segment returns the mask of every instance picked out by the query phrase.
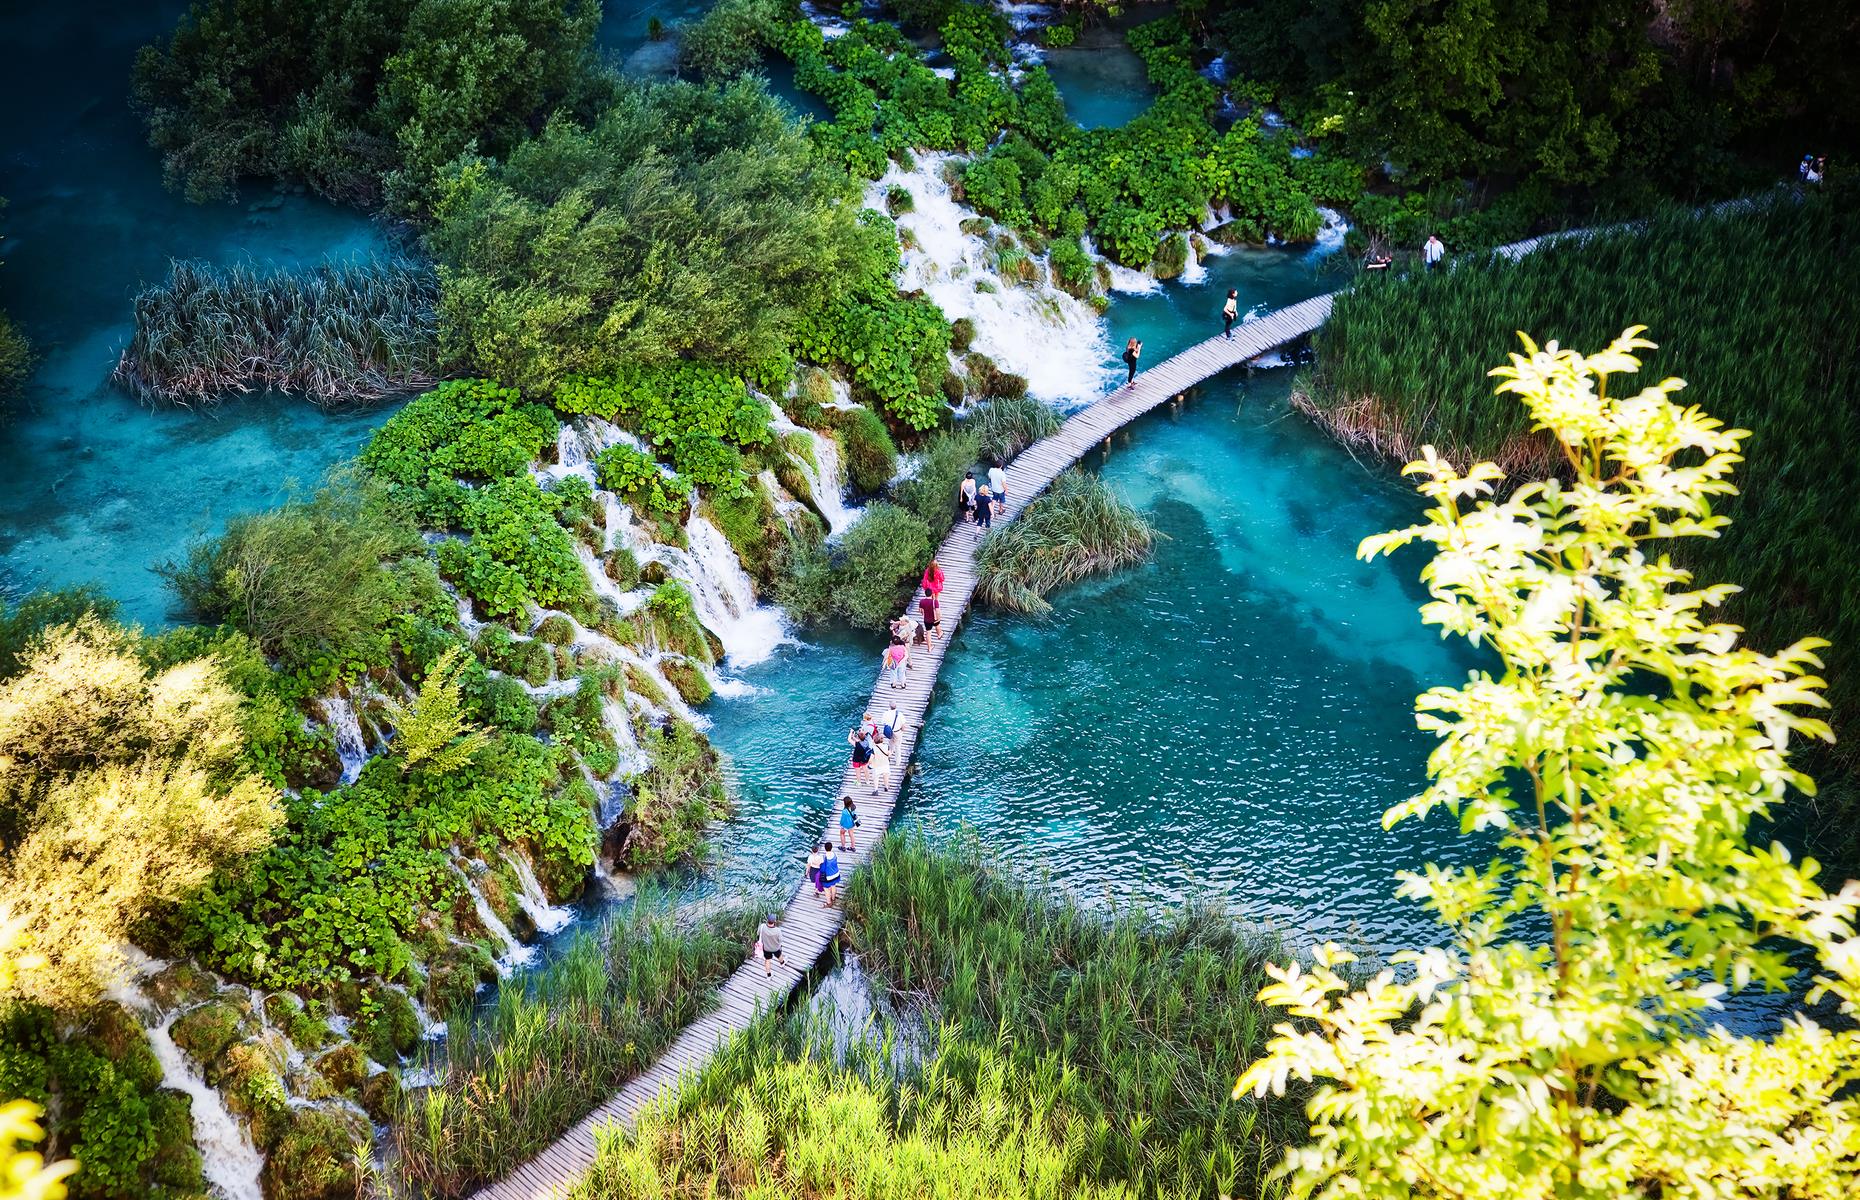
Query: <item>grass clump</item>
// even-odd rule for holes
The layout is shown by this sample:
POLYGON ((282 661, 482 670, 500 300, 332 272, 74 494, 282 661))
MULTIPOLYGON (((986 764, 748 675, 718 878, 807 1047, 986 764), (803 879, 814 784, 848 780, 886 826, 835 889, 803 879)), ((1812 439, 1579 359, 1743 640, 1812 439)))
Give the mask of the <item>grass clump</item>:
POLYGON ((845 463, 849 481, 856 492, 867 495, 878 493, 896 474, 898 466, 898 452, 895 443, 881 418, 869 408, 860 407, 846 412, 840 421, 838 430, 845 453, 845 463))
POLYGON ((624 1080, 650 1063, 683 1027, 707 1010, 715 989, 742 960, 749 921, 747 914, 729 914, 695 927, 679 927, 666 903, 642 895, 625 915, 600 931, 580 934, 558 961, 524 981, 507 982, 482 1018, 454 1018, 438 1084, 409 1093, 390 1119, 404 1182, 434 1196, 462 1197, 528 1159, 613 1093, 624 1080))
POLYGON ((301 395, 323 408, 353 406, 433 385, 438 376, 438 282, 427 266, 393 258, 326 263, 308 269, 262 272, 247 263, 223 267, 192 261, 175 261, 167 281, 144 290, 134 300, 134 331, 112 378, 144 401, 190 406, 215 404, 227 394, 265 388, 301 395))
POLYGON ((1056 588, 1096 574, 1106 574, 1148 559, 1158 534, 1143 515, 1122 500, 1098 477, 1075 469, 1064 473, 1012 523, 992 530, 984 539, 978 551, 978 596, 983 602, 1016 611, 1041 613, 1051 609, 1044 597, 1056 588))
POLYGON ((1019 397, 997 399, 978 406, 966 424, 976 435, 978 452, 984 458, 1005 463, 1033 443, 1058 432, 1062 424, 1060 417, 1046 404, 1024 395, 1019 397))

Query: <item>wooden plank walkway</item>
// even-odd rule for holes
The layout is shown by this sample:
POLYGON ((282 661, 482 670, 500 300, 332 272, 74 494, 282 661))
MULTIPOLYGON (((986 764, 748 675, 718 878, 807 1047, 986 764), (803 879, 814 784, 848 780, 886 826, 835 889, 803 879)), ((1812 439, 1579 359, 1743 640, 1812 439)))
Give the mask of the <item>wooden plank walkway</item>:
MULTIPOLYGON (((566 1194, 594 1162, 596 1129, 615 1124, 629 1125, 646 1105, 687 1075, 700 1071, 724 1042, 766 1010, 782 1003, 837 936, 842 918, 839 908, 825 909, 811 890, 799 887, 780 918, 786 967, 777 965, 772 979, 751 959, 721 986, 717 1008, 685 1029, 653 1066, 624 1085, 619 1092, 532 1160, 476 1194, 475 1200, 549 1200, 566 1194)), ((1236 326, 1232 339, 1218 336, 1182 351, 1069 417, 1057 433, 1026 448, 1007 468, 1010 501, 996 525, 1012 520, 1060 474, 1124 424, 1185 392, 1191 386, 1315 330, 1329 315, 1332 297, 1325 294, 1236 326)), ((834 796, 854 795, 860 811, 859 850, 840 856, 843 882, 863 863, 889 823, 948 646, 968 609, 975 586, 979 529, 958 525, 943 541, 936 556, 946 575, 941 600, 942 638, 913 652, 908 686, 898 691, 879 679, 868 702, 868 711, 882 712, 895 702, 904 724, 897 737, 889 786, 877 794, 855 782, 849 768, 834 796)), ((837 842, 837 807, 818 840, 837 842)))

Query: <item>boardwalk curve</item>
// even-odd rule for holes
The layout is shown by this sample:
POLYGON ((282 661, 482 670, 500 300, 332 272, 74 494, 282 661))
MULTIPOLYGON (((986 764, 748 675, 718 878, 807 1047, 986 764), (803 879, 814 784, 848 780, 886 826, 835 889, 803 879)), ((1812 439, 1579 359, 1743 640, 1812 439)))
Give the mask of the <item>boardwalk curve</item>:
MULTIPOLYGON (((824 909, 811 891, 799 887, 780 918, 787 966, 777 965, 772 979, 751 959, 721 986, 717 1008, 685 1028, 658 1060, 536 1157, 475 1194, 474 1200, 547 1200, 564 1195, 591 1168, 596 1152, 596 1130, 615 1124, 629 1125, 652 1100, 703 1068, 728 1037, 748 1027, 757 1016, 784 1001, 836 937, 842 922, 841 909, 824 909)), ((1232 338, 1217 336, 1184 350, 1070 416, 1058 432, 1027 447, 1007 465, 1010 499, 997 525, 1014 519, 1065 470, 1123 425, 1179 395, 1197 383, 1314 331, 1330 314, 1332 297, 1324 294, 1236 326, 1232 338)), ((857 785, 848 769, 834 796, 851 795, 858 801, 861 821, 859 850, 839 856, 843 877, 864 865, 892 816, 945 654, 968 608, 976 583, 977 528, 958 524, 941 543, 936 556, 946 575, 941 602, 942 638, 913 651, 908 687, 898 691, 880 679, 871 691, 867 711, 881 711, 896 703, 902 718, 889 786, 877 793, 857 785)), ((837 809, 817 840, 837 842, 837 809)))

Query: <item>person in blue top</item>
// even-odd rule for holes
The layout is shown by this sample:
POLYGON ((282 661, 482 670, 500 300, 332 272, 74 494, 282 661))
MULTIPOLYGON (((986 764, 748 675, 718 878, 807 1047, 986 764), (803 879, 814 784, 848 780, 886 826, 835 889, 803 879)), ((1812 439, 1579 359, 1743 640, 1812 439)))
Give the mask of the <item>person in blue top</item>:
POLYGON ((858 825, 856 806, 850 795, 842 797, 841 802, 843 807, 839 815, 840 848, 849 852, 856 850, 856 839, 854 831, 858 825))
POLYGON ((838 858, 830 843, 823 843, 822 849, 827 854, 819 869, 817 880, 817 891, 823 895, 823 905, 830 907, 835 904, 840 875, 838 858))

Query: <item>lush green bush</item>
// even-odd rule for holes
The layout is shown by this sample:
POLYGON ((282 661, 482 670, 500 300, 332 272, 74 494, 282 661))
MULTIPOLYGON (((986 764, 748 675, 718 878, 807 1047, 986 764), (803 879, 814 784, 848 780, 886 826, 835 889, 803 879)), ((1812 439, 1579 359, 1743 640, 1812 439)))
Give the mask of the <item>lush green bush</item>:
POLYGON ((894 501, 923 522, 932 545, 938 544, 954 524, 958 489, 965 473, 979 468, 979 435, 972 429, 964 427, 952 432, 934 436, 925 443, 917 469, 909 479, 901 481, 893 490, 894 501))
POLYGON ((833 599, 837 611, 854 626, 865 628, 881 628, 900 612, 912 586, 929 560, 933 543, 922 519, 913 513, 882 500, 869 506, 862 518, 842 535, 834 551, 833 599))
POLYGON ((768 584, 773 578, 773 551, 785 528, 783 522, 767 492, 760 486, 753 483, 737 494, 715 493, 706 503, 706 510, 712 521, 724 535, 749 575, 760 584, 768 584))
POLYGON ((1147 520, 1094 475, 1073 469, 1064 473, 1011 524, 993 529, 984 539, 977 553, 977 598, 983 602, 1019 612, 1045 612, 1051 608, 1044 598, 1054 589, 1093 575, 1109 573, 1148 559, 1156 533, 1147 520))
POLYGON ((848 481, 856 492, 869 495, 882 491, 898 471, 898 450, 882 419, 869 409, 861 407, 837 415, 837 431, 844 451, 848 481))
POLYGON ((531 475, 510 475, 463 493, 456 523, 467 539, 441 541, 438 556, 441 571, 492 616, 524 616, 529 604, 586 614, 593 609, 593 595, 569 534, 555 518, 561 501, 552 493, 543 491, 531 475))
POLYGON ((732 79, 757 65, 765 51, 773 45, 784 10, 779 0, 721 0, 697 19, 678 30, 678 59, 681 70, 693 73, 710 82, 732 79))
MULTIPOLYGON (((1646 321, 1665 348, 1646 355, 1651 373, 1683 373, 1716 417, 1754 431, 1737 494, 1718 505, 1735 523, 1718 537, 1685 544, 1680 558, 1709 578, 1737 578, 1744 588, 1728 607, 1756 636, 1778 641, 1815 629, 1831 637, 1828 674, 1835 728, 1849 730, 1860 695, 1851 650, 1860 640, 1860 563, 1843 548, 1860 538, 1860 510, 1851 502, 1849 445, 1860 436, 1855 409, 1827 400, 1860 390, 1860 359, 1850 332, 1860 320, 1860 289, 1851 273, 1825 269, 1860 252, 1860 209, 1851 195, 1831 194, 1798 204, 1785 202, 1709 217, 1674 210, 1641 226, 1548 246, 1515 262, 1499 257, 1458 261, 1450 271, 1372 279, 1342 297, 1316 342, 1318 367, 1303 381, 1309 409, 1346 438, 1406 462, 1427 442, 1458 463, 1484 457, 1525 475, 1555 472, 1561 459, 1515 402, 1494 394, 1479 365, 1503 357, 1521 325, 1565 345, 1601 344, 1629 322, 1646 321)), ((1816 841, 1844 863, 1860 852, 1841 804, 1824 799, 1811 823, 1816 841)))
POLYGON ((84 616, 92 615, 107 622, 116 620, 119 610, 118 603, 93 584, 34 592, 10 602, 0 601, 0 680, 19 671, 22 653, 49 627, 74 623, 84 616))
POLYGON ((590 88, 593 37, 601 9, 594 0, 385 0, 359 4, 286 0, 197 0, 167 43, 143 48, 135 65, 131 99, 148 124, 150 142, 163 153, 167 181, 196 200, 230 196, 238 180, 255 175, 297 180, 340 202, 374 205, 390 190, 399 208, 422 212, 436 168, 472 148, 499 155, 526 136, 531 122, 590 88))
POLYGON ((977 437, 976 452, 985 460, 1006 463, 1035 442, 1057 433, 1063 423, 1057 413, 1046 403, 1024 396, 997 399, 978 406, 963 425, 977 437))
POLYGON ((684 84, 625 83, 589 127, 560 117, 499 161, 468 157, 448 167, 428 244, 441 267, 442 359, 539 393, 572 376, 604 376, 634 364, 668 365, 680 358, 735 364, 739 370, 782 361, 790 329, 837 294, 853 259, 865 253, 846 176, 820 160, 759 82, 744 80, 719 90, 684 84))
POLYGON ((529 1159, 647 1065, 690 1023, 712 1006, 714 989, 741 963, 752 914, 727 912, 694 927, 678 922, 670 906, 646 894, 599 931, 582 933, 546 968, 519 984, 502 987, 487 1013, 456 1017, 449 1030, 438 1085, 411 1093, 390 1116, 400 1178, 423 1194, 461 1198, 529 1159))
POLYGON ((352 406, 432 385, 437 374, 437 282, 426 264, 380 259, 364 261, 330 261, 304 270, 282 269, 264 272, 244 263, 225 267, 190 261, 174 261, 167 282, 144 289, 134 300, 134 332, 113 373, 113 380, 147 402, 213 406, 230 393, 259 388, 300 394, 322 407, 352 406))
POLYGON ((418 489, 459 477, 481 482, 522 473, 557 436, 558 423, 545 406, 524 402, 516 391, 481 379, 448 382, 410 401, 374 433, 359 459, 366 468, 392 483, 418 489))
POLYGON ((720 758, 705 735, 683 721, 669 720, 644 726, 638 740, 648 759, 647 770, 632 782, 633 792, 622 816, 625 828, 620 841, 620 860, 636 869, 651 869, 702 861, 706 854, 705 837, 711 824, 729 814, 730 801, 722 779, 720 758))
POLYGON ((614 492, 636 508, 649 515, 677 520, 683 518, 689 503, 690 485, 684 480, 663 470, 650 454, 623 443, 602 450, 596 460, 597 477, 603 488, 614 492))

